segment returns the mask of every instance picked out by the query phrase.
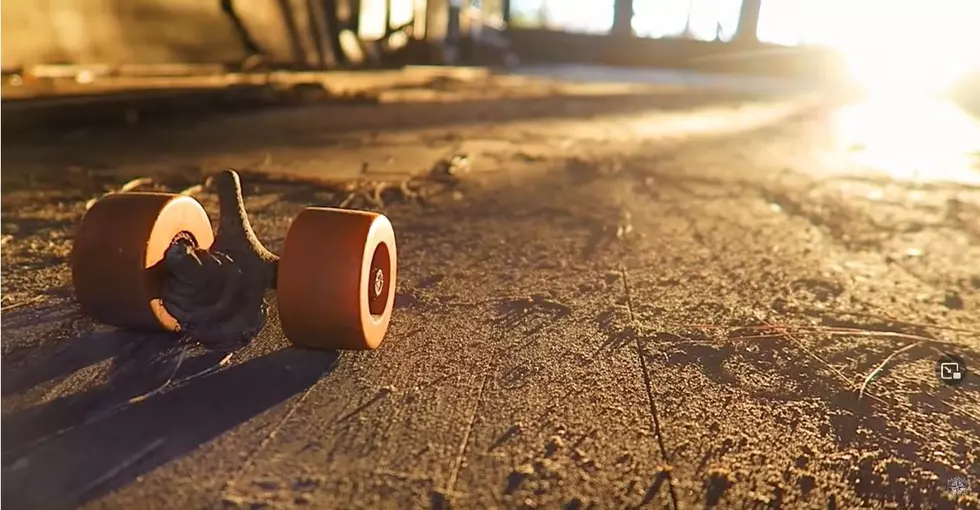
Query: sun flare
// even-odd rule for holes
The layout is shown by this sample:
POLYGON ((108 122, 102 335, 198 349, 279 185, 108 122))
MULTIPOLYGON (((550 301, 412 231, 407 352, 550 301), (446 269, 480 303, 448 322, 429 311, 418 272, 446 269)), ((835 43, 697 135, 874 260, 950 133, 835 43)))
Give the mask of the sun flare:
POLYGON ((858 83, 874 92, 919 92, 934 93, 946 91, 973 66, 980 64, 980 40, 970 41, 975 29, 961 26, 966 19, 980 20, 980 4, 960 2, 961 10, 973 10, 956 17, 953 9, 945 10, 946 14, 915 18, 912 14, 890 18, 889 37, 868 37, 847 41, 841 48, 844 53, 849 70, 858 83))
POLYGON ((980 2, 960 0, 933 0, 929 2, 897 2, 886 0, 866 0, 859 2, 801 0, 808 8, 795 11, 782 9, 772 23, 786 22, 792 16, 799 41, 826 45, 842 51, 850 75, 857 85, 874 94, 938 93, 946 91, 969 70, 980 65, 980 33, 976 29, 976 23, 980 18, 980 2))

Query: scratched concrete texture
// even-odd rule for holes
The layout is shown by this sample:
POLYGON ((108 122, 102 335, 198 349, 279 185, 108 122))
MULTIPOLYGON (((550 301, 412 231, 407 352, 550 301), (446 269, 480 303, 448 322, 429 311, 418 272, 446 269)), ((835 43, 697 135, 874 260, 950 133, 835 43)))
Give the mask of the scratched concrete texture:
MULTIPOLYGON (((936 141, 931 127, 861 103, 843 103, 798 87, 773 87, 705 77, 641 88, 541 85, 540 69, 531 76, 501 78, 482 89, 446 82, 393 91, 390 101, 372 105, 321 104, 5 139, 2 201, 3 323, 3 506, 11 508, 980 508, 980 379, 971 373, 960 387, 944 386, 934 373, 937 358, 951 352, 980 367, 980 147, 936 141), (117 330, 82 317, 73 301, 66 259, 86 201, 141 175, 154 178, 144 189, 184 190, 228 165, 242 171, 256 232, 273 250, 281 247, 290 219, 306 205, 338 205, 382 211, 392 219, 399 245, 399 279, 393 319, 384 345, 374 352, 317 352, 293 348, 278 330, 274 293, 269 325, 255 341, 229 358, 178 345, 170 335, 117 330), (946 489, 955 477, 973 485, 959 494, 946 489), (503 95, 497 85, 523 91, 503 95)), ((977 118, 930 102, 950 126, 972 133, 977 118)), ((205 189, 195 194, 216 219, 216 198, 205 189)))

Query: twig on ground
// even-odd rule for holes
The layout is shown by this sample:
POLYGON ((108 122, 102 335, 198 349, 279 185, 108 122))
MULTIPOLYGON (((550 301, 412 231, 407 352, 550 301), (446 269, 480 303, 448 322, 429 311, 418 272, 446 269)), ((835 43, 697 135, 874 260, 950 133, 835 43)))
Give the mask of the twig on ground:
MULTIPOLYGON (((924 323, 907 321, 893 318, 888 316, 863 312, 835 312, 841 315, 848 316, 870 318, 895 324, 917 327, 929 328, 939 330, 968 333, 980 335, 980 330, 924 323)), ((808 310, 817 313, 826 313, 825 311, 814 309, 808 310)))
POLYGON ((838 377, 840 381, 844 382, 849 387, 853 388, 854 385, 852 380, 840 370, 835 367, 812 351, 801 341, 793 335, 786 333, 785 337, 793 342, 808 355, 819 362, 821 364, 826 367, 838 377))
POLYGON ((418 199, 420 195, 409 187, 409 183, 410 181, 406 179, 401 181, 399 185, 399 189, 404 197, 409 200, 414 200, 418 199))
POLYGON ((860 389, 859 393, 858 400, 862 399, 870 382, 880 374, 888 363, 898 355, 924 343, 920 341, 905 346, 896 350, 889 355, 866 376, 860 389))
POLYGON ((376 184, 373 190, 372 197, 375 205, 379 208, 383 208, 385 204, 382 197, 382 193, 389 187, 389 183, 383 181, 376 184))
POLYGON ((345 199, 338 204, 337 208, 346 208, 351 204, 358 193, 356 192, 350 192, 345 199))
POLYGON ((85 497, 88 493, 116 477, 124 471, 137 463, 161 446, 165 441, 161 438, 157 438, 141 449, 123 460, 108 471, 79 490, 73 499, 77 499, 85 497))
POLYGON ((204 184, 198 184, 189 187, 179 192, 180 195, 187 196, 194 196, 200 193, 204 190, 204 184))
MULTIPOLYGON (((914 340, 922 342, 945 343, 950 343, 944 341, 919 335, 890 331, 867 330, 856 328, 832 328, 810 327, 792 327, 797 330, 828 334, 834 336, 855 336, 878 337, 888 337, 914 340)), ((729 338, 742 340, 749 339, 773 338, 782 336, 789 333, 788 328, 783 328, 781 332, 756 335, 736 336, 729 338)))
MULTIPOLYGON (((730 339, 744 340, 755 339, 778 338, 792 332, 808 332, 828 334, 834 336, 850 336, 887 337, 912 340, 927 343, 944 345, 955 345, 949 341, 921 335, 896 331, 868 329, 853 327, 844 327, 774 324, 767 324, 740 326, 704 324, 689 324, 679 323, 674 325, 681 327, 693 329, 714 330, 730 329, 737 330, 758 330, 771 332, 754 335, 731 336, 730 339)), ((953 329, 953 331, 970 331, 966 330, 953 329)))
POLYGON ((185 345, 182 349, 173 370, 167 380, 162 385, 155 389, 141 395, 129 399, 124 403, 120 405, 124 406, 131 405, 147 399, 165 390, 172 382, 177 372, 182 365, 187 353, 189 346, 185 345))
POLYGON ((22 301, 6 305, 3 306, 0 310, 4 312, 15 309, 34 304, 44 301, 44 296, 38 295, 22 301))
MULTIPOLYGON (((893 398, 888 400, 871 393, 868 389, 870 384, 895 357, 918 346, 924 346, 940 354, 947 354, 940 346, 958 345, 953 342, 925 336, 893 331, 884 331, 859 328, 816 326, 804 326, 764 324, 741 326, 706 324, 673 323, 672 325, 683 328, 706 330, 721 330, 728 329, 769 331, 763 334, 728 337, 733 340, 776 338, 785 338, 793 342, 809 356, 831 371, 836 377, 849 388, 858 390, 858 401, 866 397, 886 405, 897 405, 893 398), (800 333, 822 333, 838 336, 888 337, 914 340, 914 342, 897 349, 876 366, 864 379, 860 386, 856 385, 852 379, 812 351, 794 335, 800 333)), ((962 328, 951 328, 898 321, 893 321, 897 324, 905 324, 911 326, 924 326, 951 331, 973 332, 962 328)), ((952 408, 976 420, 980 420, 980 416, 967 409, 951 405, 952 408)), ((908 431, 923 439, 921 435, 912 431, 908 431)))
POLYGON ((130 192, 140 187, 148 185, 153 183, 153 177, 141 177, 139 178, 133 179, 123 184, 118 190, 110 191, 98 197, 93 198, 87 201, 85 205, 85 210, 88 210, 100 199, 113 194, 130 192))

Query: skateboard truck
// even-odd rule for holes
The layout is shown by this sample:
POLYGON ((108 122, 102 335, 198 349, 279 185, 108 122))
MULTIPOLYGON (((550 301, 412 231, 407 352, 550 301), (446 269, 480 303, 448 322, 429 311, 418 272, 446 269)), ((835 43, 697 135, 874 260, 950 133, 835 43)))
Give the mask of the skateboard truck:
POLYGON ((371 349, 378 347, 386 332, 393 304, 396 273, 396 250, 393 230, 385 215, 367 212, 317 207, 306 208, 291 222, 280 257, 270 251, 257 239, 246 212, 239 175, 233 170, 222 171, 208 181, 218 196, 220 216, 216 236, 201 204, 191 197, 160 193, 120 193, 102 198, 91 207, 79 227, 72 253, 72 276, 76 294, 84 312, 103 322, 127 328, 168 330, 180 333, 213 350, 227 351, 246 346, 265 326, 269 310, 264 294, 277 290, 280 323, 287 338, 297 345, 316 348, 371 349))
POLYGON ((168 275, 164 283, 162 296, 164 307, 177 321, 182 331, 210 349, 227 350, 242 347, 251 341, 264 327, 268 312, 264 299, 266 292, 275 289, 279 257, 267 249, 255 235, 245 208, 240 179, 237 172, 226 170, 211 178, 209 184, 214 188, 219 200, 219 224, 214 243, 206 249, 195 246, 194 240, 180 235, 165 252, 163 263, 168 275))

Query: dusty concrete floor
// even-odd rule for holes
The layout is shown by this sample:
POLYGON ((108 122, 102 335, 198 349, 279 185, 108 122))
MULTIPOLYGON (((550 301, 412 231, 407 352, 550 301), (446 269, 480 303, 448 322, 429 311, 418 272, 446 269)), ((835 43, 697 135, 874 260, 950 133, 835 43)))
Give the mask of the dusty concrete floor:
MULTIPOLYGON (((326 105, 8 141, 3 151, 3 504, 8 508, 479 508, 774 507, 797 508, 980 508, 980 382, 972 374, 957 389, 940 383, 934 365, 943 351, 980 361, 980 146, 954 145, 942 125, 971 135, 975 125, 932 103, 938 124, 912 123, 893 108, 826 104, 802 93, 659 89, 554 97, 480 98, 478 92, 402 90, 403 100, 381 105, 326 105), (364 183, 348 205, 384 211, 396 227, 400 259, 396 310, 385 345, 376 352, 312 352, 291 348, 273 320, 259 338, 226 362, 196 350, 179 366, 173 337, 113 330, 82 317, 72 302, 65 256, 87 200, 136 176, 153 175, 156 188, 183 190, 226 165, 245 171, 247 199, 259 236, 278 249, 291 217, 307 204, 339 204, 351 191, 333 181, 364 183), (446 176, 438 161, 466 155, 469 168, 446 176), (958 495, 946 488, 958 476, 973 486, 958 495)), ((216 198, 204 191, 198 196, 215 218, 216 198)))

